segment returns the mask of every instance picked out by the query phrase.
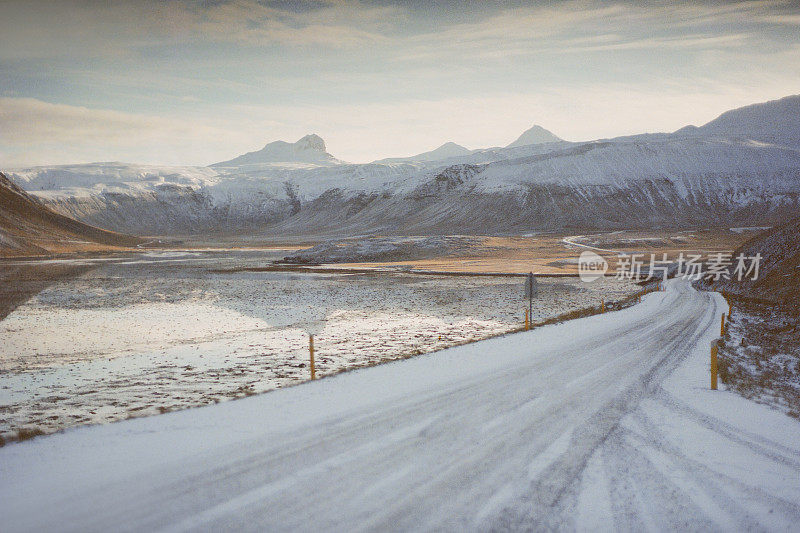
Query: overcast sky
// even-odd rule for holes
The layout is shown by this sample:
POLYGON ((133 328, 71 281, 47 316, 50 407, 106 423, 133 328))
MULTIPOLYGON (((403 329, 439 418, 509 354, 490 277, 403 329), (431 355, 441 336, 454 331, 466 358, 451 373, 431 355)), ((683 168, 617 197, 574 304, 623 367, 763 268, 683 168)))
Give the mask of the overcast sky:
POLYGON ((418 153, 451 141, 473 148, 506 145, 535 123, 568 140, 585 140, 643 132, 670 131, 691 123, 700 125, 730 108, 800 93, 800 3, 758 0, 738 3, 577 2, 432 2, 268 1, 242 0, 149 2, 144 0, 112 2, 0 0, 0 167, 113 160, 161 164, 207 164, 260 148, 272 140, 294 141, 311 131, 323 136, 332 155, 355 163, 418 153))

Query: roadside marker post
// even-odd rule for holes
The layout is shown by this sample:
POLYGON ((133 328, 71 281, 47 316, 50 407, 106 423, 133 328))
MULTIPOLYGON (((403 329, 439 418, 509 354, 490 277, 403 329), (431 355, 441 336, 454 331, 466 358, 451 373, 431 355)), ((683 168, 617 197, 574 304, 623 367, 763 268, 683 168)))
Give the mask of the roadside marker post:
POLYGON ((601 298, 601 313, 605 313, 605 308, 604 299, 601 298))
POLYGON ((725 316, 724 312, 721 316, 721 320, 720 333, 721 336, 724 336, 725 332, 725 316))
POLYGON ((525 295, 529 300, 529 306, 526 311, 525 322, 525 329, 529 331, 532 320, 532 303, 533 297, 537 294, 538 290, 537 282, 533 273, 531 271, 527 276, 525 288, 525 295))
POLYGON ((711 374, 711 390, 717 390, 718 364, 718 348, 717 341, 712 341, 711 346, 710 370, 711 374))
POLYGON ((309 342, 310 364, 310 370, 311 380, 316 380, 315 371, 314 345, 314 336, 309 334, 309 342))

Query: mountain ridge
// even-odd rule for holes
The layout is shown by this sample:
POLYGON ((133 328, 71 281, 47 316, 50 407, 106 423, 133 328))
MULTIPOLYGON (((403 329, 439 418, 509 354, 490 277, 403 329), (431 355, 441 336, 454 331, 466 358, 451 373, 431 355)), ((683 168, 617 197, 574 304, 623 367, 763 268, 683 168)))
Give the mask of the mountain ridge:
POLYGON ((279 165, 172 169, 149 167, 62 167, 29 169, 13 174, 17 181, 53 209, 88 223, 137 234, 192 234, 223 231, 304 235, 340 232, 365 235, 375 231, 410 234, 524 232, 578 227, 596 229, 629 229, 636 226, 693 228, 697 225, 765 226, 800 212, 800 151, 789 143, 800 130, 791 117, 779 130, 781 143, 750 138, 775 128, 773 117, 800 103, 793 98, 779 103, 766 102, 756 112, 731 110, 722 121, 711 121, 709 127, 687 127, 672 133, 645 134, 579 143, 568 141, 469 151, 464 155, 433 161, 403 161, 391 164, 279 165))

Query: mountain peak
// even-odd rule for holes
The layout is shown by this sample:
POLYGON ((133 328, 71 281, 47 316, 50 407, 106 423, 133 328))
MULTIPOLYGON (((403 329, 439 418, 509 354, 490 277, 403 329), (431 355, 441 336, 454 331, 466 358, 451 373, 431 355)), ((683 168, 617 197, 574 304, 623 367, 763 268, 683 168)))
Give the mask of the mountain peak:
POLYGON ((444 160, 451 158, 458 157, 470 154, 472 151, 454 142, 447 142, 433 150, 412 156, 400 158, 389 158, 375 161, 379 163, 400 162, 428 162, 444 160))
POLYGON ((426 156, 435 159, 441 158, 456 157, 469 154, 471 151, 463 146, 453 142, 447 142, 432 151, 421 154, 415 157, 426 156))
POLYGON ((507 148, 530 145, 535 144, 539 144, 562 141, 563 140, 553 134, 553 133, 538 125, 535 125, 521 134, 519 138, 507 146, 507 148))
POLYGON ((321 152, 326 152, 326 146, 324 140, 318 135, 313 133, 306 135, 294 143, 297 148, 303 150, 313 150, 321 152))
POLYGON ((313 133, 304 136, 294 143, 290 143, 283 141, 276 141, 268 143, 260 150, 247 153, 230 160, 209 165, 213 167, 230 167, 278 163, 298 163, 333 164, 341 162, 327 152, 324 140, 318 135, 313 133))

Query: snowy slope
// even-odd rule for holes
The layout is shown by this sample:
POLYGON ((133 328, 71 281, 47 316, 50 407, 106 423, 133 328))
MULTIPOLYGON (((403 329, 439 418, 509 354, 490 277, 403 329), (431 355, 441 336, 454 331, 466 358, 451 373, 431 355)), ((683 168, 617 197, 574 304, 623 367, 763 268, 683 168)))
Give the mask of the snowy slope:
MULTIPOLYGON (((755 104, 725 112, 717 118, 695 130, 695 132, 705 135, 736 136, 768 143, 784 145, 800 149, 800 95, 793 95, 781 99, 763 103, 755 104)), ((693 128, 689 127, 686 131, 691 132, 693 128)))
POLYGON ((167 234, 204 233, 216 231, 254 231, 292 215, 303 205, 331 191, 357 191, 361 194, 389 194, 402 187, 406 180, 420 171, 421 167, 413 164, 373 165, 254 165, 250 167, 221 168, 189 167, 157 167, 116 163, 98 163, 78 166, 58 167, 41 167, 10 172, 10 176, 24 188, 58 211, 94 225, 140 234, 167 234))
POLYGON ((765 146, 746 141, 722 139, 699 139, 674 136, 664 140, 642 142, 638 140, 586 143, 528 158, 516 158, 491 164, 482 176, 481 187, 490 190, 514 187, 522 183, 553 183, 567 186, 626 185, 638 180, 661 178, 681 179, 688 187, 701 182, 709 175, 723 175, 733 178, 737 176, 764 176, 800 170, 800 151, 774 146, 765 146))
POLYGON ((88 197, 102 192, 123 193, 136 193, 156 190, 160 186, 197 188, 215 183, 219 171, 205 167, 180 167, 126 164, 117 162, 96 163, 47 167, 36 167, 8 172, 10 176, 26 190, 40 197, 88 197))
POLYGON ((68 531, 303 530, 534 530, 549 529, 792 530, 800 517, 800 425, 786 416, 727 392, 707 390, 708 342, 718 333, 719 315, 727 310, 720 295, 698 292, 677 279, 632 308, 460 347, 396 363, 353 372, 243 400, 155 417, 75 430, 0 448, 0 507, 5 531, 56 530, 68 531))
POLYGON ((441 233, 524 232, 534 230, 579 227, 622 229, 632 227, 705 226, 747 221, 747 225, 761 225, 800 211, 800 152, 788 148, 724 139, 699 140, 690 138, 670 137, 657 141, 616 141, 563 145, 535 155, 476 165, 455 165, 422 175, 416 189, 386 198, 372 197, 357 202, 345 194, 330 195, 323 201, 317 201, 277 226, 281 231, 300 232, 333 226, 358 235, 370 229, 410 234, 441 233))

